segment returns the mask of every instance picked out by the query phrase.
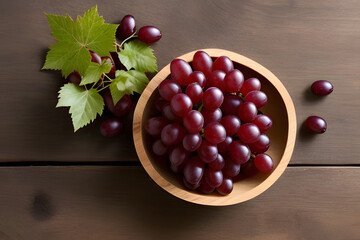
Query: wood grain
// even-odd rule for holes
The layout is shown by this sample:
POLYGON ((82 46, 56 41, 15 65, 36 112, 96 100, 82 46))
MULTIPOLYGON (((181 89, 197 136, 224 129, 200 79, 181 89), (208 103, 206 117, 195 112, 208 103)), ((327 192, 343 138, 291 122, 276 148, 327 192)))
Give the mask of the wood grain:
POLYGON ((189 0, 181 1, 181 12, 177 1, 154 0, 150 2, 144 0, 104 1, 56 0, 51 2, 44 0, 31 1, 15 0, 3 2, 0 12, 0 31, 4 34, 0 40, 0 50, 2 54, 0 61, 0 161, 138 161, 131 139, 131 119, 126 120, 126 133, 115 139, 105 139, 99 135, 99 121, 73 135, 68 109, 55 109, 57 92, 63 82, 58 72, 40 71, 48 47, 54 43, 44 12, 56 14, 68 13, 74 17, 97 4, 101 15, 109 22, 118 23, 125 14, 133 14, 136 18, 138 26, 147 25, 156 25, 163 31, 163 37, 160 42, 153 45, 160 70, 175 57, 196 49, 207 48, 221 48, 237 52, 258 62, 273 72, 283 83, 288 90, 295 104, 300 131, 301 124, 310 114, 320 115, 328 121, 328 131, 322 136, 313 136, 299 131, 292 164, 360 164, 360 150, 359 145, 360 131, 357 122, 360 117, 359 107, 360 103, 360 74, 359 70, 360 54, 360 27, 360 5, 351 0, 265 1, 256 0, 250 1, 193 1, 189 0), (307 91, 312 82, 319 79, 329 79, 334 85, 334 93, 324 98, 316 98, 307 91))
POLYGON ((357 199, 360 195, 360 184, 357 180, 360 173, 360 169, 351 167, 343 168, 288 168, 284 175, 268 190, 256 198, 244 203, 225 207, 208 207, 189 203, 174 197, 157 186, 140 167, 25 167, 9 168, 1 167, 0 172, 0 240, 83 239, 93 240, 104 239, 222 239, 294 239, 337 239, 355 240, 360 238, 360 203, 357 199))

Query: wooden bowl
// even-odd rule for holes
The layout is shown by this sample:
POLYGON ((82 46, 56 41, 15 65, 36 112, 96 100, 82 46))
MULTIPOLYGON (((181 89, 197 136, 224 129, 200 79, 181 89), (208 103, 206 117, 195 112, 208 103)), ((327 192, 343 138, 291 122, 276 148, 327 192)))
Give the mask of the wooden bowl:
MULTIPOLYGON (((267 69, 258 63, 237 53, 219 49, 202 49, 206 52, 214 59, 220 56, 228 56, 234 63, 234 67, 242 71, 246 79, 252 77, 258 78, 261 82, 262 86, 261 90, 267 94, 268 98, 268 103, 260 110, 265 114, 269 116, 273 121, 273 126, 267 133, 271 143, 268 153, 274 161, 275 166, 273 171, 267 174, 259 173, 251 177, 235 182, 233 191, 228 196, 222 196, 216 193, 207 195, 188 190, 183 185, 182 178, 172 172, 164 159, 157 157, 152 153, 151 148, 152 139, 148 135, 145 130, 145 125, 147 120, 156 114, 154 103, 159 96, 157 88, 162 81, 170 76, 170 63, 156 74, 144 90, 138 102, 134 113, 133 128, 133 132, 134 142, 138 156, 143 166, 152 179, 161 187, 175 196, 190 202, 205 205, 221 206, 222 205, 230 205, 246 201, 259 195, 271 186, 280 176, 283 173, 289 162, 295 145, 296 129, 296 118, 294 105, 289 94, 284 86, 276 76, 267 69)), ((191 64, 195 50, 179 57, 191 64)))

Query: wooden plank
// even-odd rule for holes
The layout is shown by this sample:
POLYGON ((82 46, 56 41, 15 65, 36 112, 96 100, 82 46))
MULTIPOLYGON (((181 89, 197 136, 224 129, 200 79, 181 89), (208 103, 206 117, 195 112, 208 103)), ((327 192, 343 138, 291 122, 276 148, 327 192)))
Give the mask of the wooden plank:
MULTIPOLYGON (((299 128, 307 116, 314 114, 324 117, 328 123, 328 131, 321 136, 298 135, 296 148, 291 163, 322 164, 359 164, 360 147, 359 149, 360 128, 355 127, 360 116, 359 105, 360 75, 358 64, 360 60, 360 28, 360 5, 350 0, 310 1, 196 1, 181 1, 183 11, 179 11, 179 3, 159 0, 155 0, 150 3, 144 0, 129 0, 119 1, 112 0, 98 3, 99 12, 109 22, 118 23, 125 14, 131 13, 136 17, 138 26, 147 25, 156 25, 163 31, 163 37, 160 42, 153 45, 160 69, 174 58, 195 49, 215 47, 234 51, 253 59, 268 68, 284 83, 293 99, 297 112, 299 128), (333 82, 335 90, 329 97, 315 99, 307 90, 311 83, 319 79, 327 79, 333 82)), ((126 131, 123 136, 113 139, 104 139, 98 132, 99 121, 73 135, 68 109, 55 109, 57 92, 63 82, 58 72, 40 71, 48 47, 54 43, 44 12, 58 14, 69 13, 73 18, 95 4, 77 0, 48 3, 44 0, 33 2, 21 0, 4 1, 1 10, 0 30, 6 35, 0 39, 0 50, 2 54, 0 61, 0 113, 0 161, 137 161, 130 134, 131 120, 127 120, 126 131)))
POLYGON ((244 239, 360 239, 360 207, 360 182, 356 180, 360 173, 360 168, 352 167, 316 167, 308 168, 296 167, 288 168, 280 179, 273 186, 260 196, 245 203, 226 207, 207 207, 193 204, 177 199, 157 186, 140 167, 1 167, 0 171, 0 239, 90 239, 244 239))

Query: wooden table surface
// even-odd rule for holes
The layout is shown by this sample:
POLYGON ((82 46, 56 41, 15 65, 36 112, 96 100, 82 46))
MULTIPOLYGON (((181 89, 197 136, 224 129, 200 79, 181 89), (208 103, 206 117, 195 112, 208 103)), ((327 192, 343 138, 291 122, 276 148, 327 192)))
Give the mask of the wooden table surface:
POLYGON ((3 2, 0 11, 0 113, 0 239, 56 239, 273 239, 360 239, 360 108, 360 2, 351 0, 307 0, 245 1, 217 0, 205 1, 125 0, 121 1, 39 0, 30 1, 14 0, 3 2), (131 117, 127 118, 125 134, 113 139, 106 139, 99 134, 100 120, 74 134, 67 108, 55 109, 59 87, 64 83, 59 72, 40 71, 48 47, 54 43, 44 12, 62 15, 67 13, 74 18, 96 4, 106 22, 118 23, 125 14, 135 15, 137 26, 154 25, 162 30, 163 38, 153 45, 160 69, 176 57, 193 50, 204 48, 221 48, 240 53, 267 67, 282 81, 294 101, 298 122, 298 132, 294 154, 286 171, 273 186, 257 198, 241 204, 225 207, 205 207, 185 202, 168 194, 153 182, 140 165, 132 142, 131 131, 131 117), (327 119, 328 128, 325 134, 313 136, 302 131, 302 124, 306 117, 315 114, 327 119), (310 84, 318 79, 329 79, 334 85, 334 92, 327 97, 317 98, 308 93, 310 84))

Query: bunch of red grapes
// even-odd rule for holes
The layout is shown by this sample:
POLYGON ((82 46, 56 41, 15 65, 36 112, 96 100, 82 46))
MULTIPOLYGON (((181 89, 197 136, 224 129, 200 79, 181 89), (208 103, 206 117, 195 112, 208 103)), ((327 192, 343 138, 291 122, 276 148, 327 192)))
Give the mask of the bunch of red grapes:
MULTIPOLYGON (((133 104, 129 95, 124 95, 114 106, 114 103, 109 88, 103 88, 102 95, 107 110, 111 113, 112 117, 103 121, 100 127, 100 131, 103 136, 109 137, 113 137, 119 134, 123 131, 123 118, 133 111, 133 104)), ((161 39, 162 35, 159 29, 153 26, 142 26, 135 37, 136 27, 135 18, 131 15, 126 15, 121 21, 116 33, 116 38, 121 41, 128 40, 133 37, 147 44, 151 44, 161 39)), ((115 79, 115 70, 127 70, 123 64, 120 61, 116 52, 111 52, 111 56, 101 57, 94 52, 89 50, 91 57, 91 62, 101 64, 102 60, 110 60, 112 64, 112 67, 110 71, 107 75, 110 79, 115 79)), ((74 70, 66 79, 69 83, 79 85, 82 78, 78 71, 74 70)), ((103 76, 97 84, 103 84, 104 76, 103 76)), ((91 85, 87 86, 86 85, 82 87, 86 89, 91 87, 91 85)))
POLYGON ((213 60, 205 51, 197 51, 193 58, 192 66, 182 59, 176 59, 171 62, 171 79, 164 80, 158 87, 160 97, 155 104, 160 116, 150 118, 146 124, 146 132, 155 139, 152 145, 152 150, 155 155, 168 157, 171 170, 176 173, 182 173, 184 185, 191 190, 198 190, 203 193, 211 193, 216 190, 222 195, 226 195, 232 192, 234 179, 241 172, 249 173, 255 171, 268 172, 272 171, 274 164, 272 158, 265 153, 269 148, 271 142, 265 133, 272 127, 272 120, 258 110, 267 103, 267 95, 261 91, 261 81, 256 78, 250 78, 245 81, 242 72, 234 67, 233 63, 227 56, 221 56, 213 60))

